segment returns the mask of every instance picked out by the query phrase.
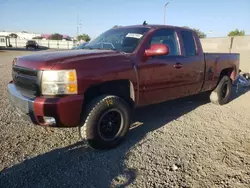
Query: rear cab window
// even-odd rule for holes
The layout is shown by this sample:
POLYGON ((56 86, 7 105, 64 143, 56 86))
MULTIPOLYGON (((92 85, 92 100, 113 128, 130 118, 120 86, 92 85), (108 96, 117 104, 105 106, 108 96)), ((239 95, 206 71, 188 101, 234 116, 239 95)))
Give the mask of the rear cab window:
POLYGON ((174 29, 158 29, 154 34, 151 39, 150 41, 150 45, 155 44, 165 44, 169 49, 169 54, 166 56, 173 56, 180 55, 179 45, 177 39, 177 35, 174 29))
POLYGON ((197 54, 197 49, 193 34, 193 32, 189 31, 181 31, 181 35, 184 47, 185 56, 196 56, 197 54))

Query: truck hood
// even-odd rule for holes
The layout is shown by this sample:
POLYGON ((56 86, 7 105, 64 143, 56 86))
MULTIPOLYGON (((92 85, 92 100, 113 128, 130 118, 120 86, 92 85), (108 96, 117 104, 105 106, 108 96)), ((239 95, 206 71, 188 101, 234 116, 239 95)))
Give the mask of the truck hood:
POLYGON ((15 60, 15 65, 27 68, 39 70, 48 70, 52 69, 54 65, 58 63, 71 62, 75 60, 80 60, 78 59, 85 60, 91 58, 104 57, 113 56, 121 52, 118 52, 110 50, 91 50, 86 49, 82 50, 71 50, 57 51, 43 52, 39 52, 34 54, 17 57, 16 62, 15 60))

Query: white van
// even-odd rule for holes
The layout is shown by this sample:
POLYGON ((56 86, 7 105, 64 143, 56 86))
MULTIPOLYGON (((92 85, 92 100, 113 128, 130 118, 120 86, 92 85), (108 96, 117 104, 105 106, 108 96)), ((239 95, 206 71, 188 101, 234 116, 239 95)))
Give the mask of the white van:
POLYGON ((0 47, 12 47, 10 44, 10 38, 6 36, 0 36, 0 47))

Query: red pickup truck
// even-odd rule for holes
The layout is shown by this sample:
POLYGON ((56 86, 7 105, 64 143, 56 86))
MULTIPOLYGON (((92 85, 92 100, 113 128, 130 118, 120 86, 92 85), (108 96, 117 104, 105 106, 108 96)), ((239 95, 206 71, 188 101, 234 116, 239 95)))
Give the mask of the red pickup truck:
POLYGON ((18 57, 13 60, 12 80, 8 85, 9 96, 18 113, 29 119, 35 124, 54 127, 79 127, 79 132, 82 138, 86 139, 88 144, 94 149, 109 149, 119 145, 128 132, 131 121, 131 112, 133 108, 179 98, 204 92, 211 92, 210 98, 212 102, 221 105, 229 102, 232 84, 238 74, 239 62, 239 54, 213 53, 204 53, 199 39, 196 33, 192 30, 185 28, 161 25, 138 25, 114 28, 103 33, 80 50, 71 50, 44 52, 18 57))

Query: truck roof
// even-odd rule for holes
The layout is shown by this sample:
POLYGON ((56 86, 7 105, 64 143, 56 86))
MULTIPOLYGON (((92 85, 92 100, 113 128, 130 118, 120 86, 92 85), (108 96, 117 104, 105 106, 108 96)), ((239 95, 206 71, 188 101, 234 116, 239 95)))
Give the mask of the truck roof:
POLYGON ((188 30, 192 31, 194 30, 184 27, 174 26, 168 25, 152 24, 149 24, 145 25, 136 25, 120 26, 116 28, 127 28, 134 27, 149 28, 156 28, 154 29, 159 28, 165 28, 178 29, 176 28, 181 29, 188 30))

